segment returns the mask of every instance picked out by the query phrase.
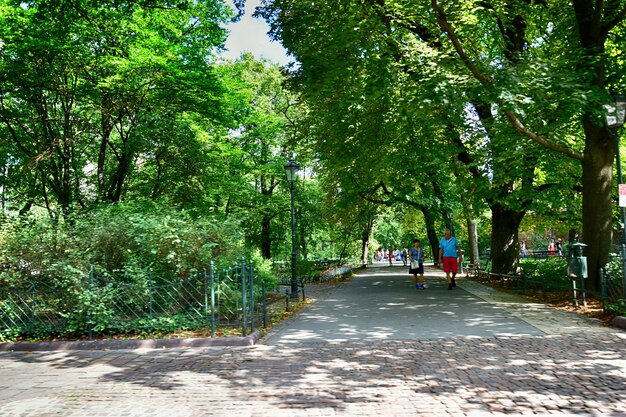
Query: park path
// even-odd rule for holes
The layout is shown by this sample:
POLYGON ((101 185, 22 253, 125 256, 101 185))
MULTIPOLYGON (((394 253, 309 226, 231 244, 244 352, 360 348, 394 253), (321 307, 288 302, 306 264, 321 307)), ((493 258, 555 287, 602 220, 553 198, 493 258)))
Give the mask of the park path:
POLYGON ((432 288, 420 293, 411 288, 402 268, 372 268, 326 294, 290 320, 275 328, 255 346, 172 349, 39 352, 0 352, 0 416, 46 417, 53 416, 251 416, 259 417, 282 416, 492 416, 547 415, 626 416, 626 339, 623 332, 599 326, 597 322, 580 320, 545 307, 522 308, 524 304, 460 279, 458 288, 450 292, 439 288, 443 276, 436 270, 427 271, 432 288), (333 306, 339 312, 320 317, 320 305, 333 306), (453 314, 457 320, 441 319, 434 312, 453 314), (416 315, 421 326, 411 327, 405 323, 416 315), (379 298, 364 303, 374 287, 379 298), (326 324, 323 328, 313 324, 315 317, 326 324), (529 321, 523 312, 533 310, 529 321), (488 318, 479 318, 481 310, 488 318), (306 336, 297 342, 296 335, 306 336))
POLYGON ((457 280, 460 285, 449 291, 443 273, 433 268, 427 270, 428 289, 416 290, 412 284, 411 276, 407 272, 408 268, 397 266, 391 267, 384 265, 368 268, 338 288, 329 296, 313 304, 292 319, 276 327, 265 339, 266 344, 298 344, 323 341, 369 340, 416 340, 455 337, 520 336, 541 335, 545 333, 541 329, 530 324, 507 309, 507 303, 490 302, 465 289, 460 276, 457 280))

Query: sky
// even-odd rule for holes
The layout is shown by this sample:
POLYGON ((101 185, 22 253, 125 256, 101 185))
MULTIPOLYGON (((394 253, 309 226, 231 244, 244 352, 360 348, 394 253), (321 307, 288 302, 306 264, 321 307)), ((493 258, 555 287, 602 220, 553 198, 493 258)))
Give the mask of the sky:
POLYGON ((255 8, 260 5, 260 0, 246 0, 246 13, 238 22, 229 24, 227 27, 230 32, 229 36, 225 44, 227 50, 220 55, 229 59, 236 59, 245 51, 251 52, 256 58, 265 58, 281 65, 285 65, 292 61, 287 55, 285 50, 279 42, 272 42, 267 34, 269 27, 263 19, 257 19, 252 17, 255 8))

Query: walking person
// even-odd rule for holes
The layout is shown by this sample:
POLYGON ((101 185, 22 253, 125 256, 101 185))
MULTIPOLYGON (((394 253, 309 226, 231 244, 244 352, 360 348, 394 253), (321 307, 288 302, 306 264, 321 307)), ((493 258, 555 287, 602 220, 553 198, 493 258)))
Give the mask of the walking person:
POLYGON ((407 260, 408 252, 406 248, 403 248, 401 254, 401 258, 404 266, 407 266, 407 260))
POLYGON ((527 251, 526 242, 525 240, 522 240, 521 245, 521 258, 526 258, 527 251))
POLYGON ((561 238, 558 238, 555 244, 555 248, 558 256, 563 256, 563 251, 562 242, 561 238))
POLYGON ((389 267, 393 265, 393 250, 391 247, 388 252, 389 267))
POLYGON ((413 241, 414 245, 409 251, 408 256, 410 263, 409 274, 413 274, 413 280, 415 287, 417 290, 426 288, 425 284, 424 275, 424 264, 423 266, 424 252, 420 247, 420 242, 417 238, 413 241), (419 282, 418 279, 418 273, 419 275, 419 282))
POLYGON ((462 253, 458 242, 455 237, 451 236, 450 230, 446 229, 444 233, 444 238, 441 239, 439 248, 439 260, 443 265, 444 272, 446 273, 446 278, 448 285, 448 290, 452 290, 456 285, 455 278, 458 271, 458 263, 457 258, 462 261, 462 253))

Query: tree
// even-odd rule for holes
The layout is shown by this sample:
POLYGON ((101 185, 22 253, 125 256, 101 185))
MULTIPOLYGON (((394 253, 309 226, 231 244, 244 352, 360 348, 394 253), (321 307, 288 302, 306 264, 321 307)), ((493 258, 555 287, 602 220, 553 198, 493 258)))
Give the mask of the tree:
MULTIPOLYGON (((207 118, 215 120, 219 117, 221 86, 208 60, 213 50, 223 43, 226 33, 219 25, 231 16, 229 10, 222 3, 182 1, 173 7, 166 2, 102 2, 97 5, 87 1, 28 2, 2 1, 0 68, 0 118, 3 136, 11 142, 10 154, 31 176, 33 203, 46 205, 52 217, 58 207, 66 214, 74 205, 86 206, 97 201, 118 202, 128 187, 129 179, 139 163, 152 157, 154 139, 166 137, 170 132, 161 131, 151 138, 144 136, 153 118, 189 111, 203 114, 207 118)), ((162 123, 161 128, 177 128, 174 124, 162 123)))
MULTIPOLYGON (((606 47, 619 48, 617 41, 606 43, 610 32, 622 39, 625 5, 619 1, 598 4, 588 1, 574 2, 574 7, 565 4, 549 5, 544 2, 512 1, 497 3, 478 1, 461 4, 432 2, 370 1, 342 3, 341 7, 285 0, 266 2, 263 14, 270 19, 275 34, 302 63, 302 67, 296 74, 320 102, 336 100, 345 90, 344 86, 334 91, 327 87, 348 74, 379 82, 370 84, 371 89, 363 89, 366 97, 388 94, 389 85, 379 81, 386 74, 393 73, 398 85, 407 86, 407 80, 419 80, 423 88, 408 90, 416 95, 408 99, 398 93, 399 101, 415 111, 428 111, 433 121, 442 121, 436 114, 443 109, 450 120, 443 123, 459 126, 465 103, 474 102, 474 108, 488 110, 481 119, 484 126, 497 125, 497 134, 489 134, 495 148, 512 150, 510 139, 516 137, 517 152, 530 152, 538 162, 528 161, 526 165, 530 168, 545 159, 552 150, 583 163, 583 237, 592 249, 588 253, 594 274, 607 256, 610 240, 610 190, 613 149, 608 130, 602 125, 600 103, 607 101, 606 86, 617 83, 617 60, 604 53, 606 47), (504 122, 517 131, 504 134, 504 122), (582 131, 585 136, 584 144, 576 138, 582 131), (314 22, 306 16, 306 12, 319 18, 314 22), (542 147, 530 147, 528 138, 542 147)), ((514 222, 508 225, 493 224, 496 230, 516 230, 524 212, 535 199, 526 192, 495 196, 491 206, 495 221, 513 218, 514 222)), ((517 178, 507 175, 512 181, 498 181, 500 191, 505 191, 519 184, 527 191, 541 191, 545 184, 528 182, 534 172, 530 169, 517 178)), ((494 237, 494 247, 507 249, 507 256, 497 264, 506 265, 516 251, 515 233, 494 237)), ((491 169, 504 167, 498 155, 493 153, 491 169)), ((396 126, 407 112, 392 112, 396 126)), ((353 109, 363 104, 353 99, 353 109)))
MULTIPOLYGON (((280 186, 286 185, 284 167, 291 149, 289 143, 293 120, 297 118, 300 111, 296 98, 284 87, 284 76, 278 66, 264 60, 255 60, 251 54, 245 53, 237 60, 223 65, 226 82, 230 90, 230 106, 235 113, 235 124, 230 133, 230 146, 238 151, 232 165, 238 167, 239 172, 253 187, 247 188, 245 182, 237 187, 237 192, 229 193, 232 201, 234 213, 245 215, 250 220, 249 239, 259 247, 264 258, 271 259, 272 240, 284 225, 279 223, 281 213, 289 209, 289 197, 280 186)), ((301 220, 298 225, 305 226, 301 220)), ((302 165, 307 161, 299 161, 302 165)))
MULTIPOLYGON (((615 77, 607 79, 607 71, 615 62, 606 51, 608 37, 618 25, 622 25, 626 16, 626 4, 620 1, 596 2, 589 0, 577 0, 572 3, 572 8, 563 5, 559 12, 551 12, 543 27, 539 27, 535 43, 547 43, 536 48, 558 53, 558 60, 551 56, 552 62, 559 68, 552 74, 558 74, 567 67, 575 69, 575 73, 582 78, 576 83, 561 85, 560 75, 545 77, 545 69, 549 66, 541 54, 526 53, 527 64, 535 63, 539 71, 533 71, 533 65, 525 65, 524 82, 514 88, 510 83, 512 77, 521 73, 515 68, 505 67, 500 71, 487 60, 470 53, 464 45, 464 38, 452 22, 460 22, 460 14, 441 5, 437 0, 432 0, 432 10, 436 13, 439 26, 447 36, 456 53, 472 76, 478 80, 514 128, 531 140, 550 150, 556 151, 583 163, 583 239, 589 246, 587 253, 589 264, 591 288, 598 290, 600 286, 598 275, 599 268, 607 261, 610 248, 611 224, 611 198, 612 170, 615 146, 609 130, 600 117, 601 104, 607 101, 607 89, 617 81, 615 77), (548 95, 565 97, 569 93, 570 101, 573 93, 578 109, 564 109, 548 100, 546 108, 554 111, 543 120, 548 124, 551 118, 562 119, 564 113, 570 120, 577 118, 584 134, 584 150, 580 152, 580 144, 568 143, 557 136, 538 134, 536 129, 525 125, 522 120, 526 108, 539 98, 536 92, 537 84, 547 88, 548 95), (504 77, 505 83, 499 82, 504 77)), ((493 10, 497 13, 508 12, 506 8, 499 11, 491 4, 477 7, 487 15, 493 10)), ((510 1, 504 7, 525 7, 524 3, 510 1)), ((534 44, 521 39, 528 51, 534 51, 534 44)), ((548 10, 547 4, 542 2, 529 5, 548 10)), ((525 25, 532 23, 524 18, 533 17, 529 14, 516 24, 525 25)), ((475 29, 478 25, 466 25, 461 31, 475 29)))

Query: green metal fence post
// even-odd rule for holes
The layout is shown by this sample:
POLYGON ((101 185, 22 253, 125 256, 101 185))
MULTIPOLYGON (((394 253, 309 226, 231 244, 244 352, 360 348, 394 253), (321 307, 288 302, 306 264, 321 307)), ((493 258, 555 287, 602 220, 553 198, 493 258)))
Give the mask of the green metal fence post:
POLYGON ((245 259, 246 258, 242 257, 240 267, 242 289, 241 287, 242 297, 242 334, 245 338, 247 332, 246 323, 247 320, 246 317, 247 302, 246 297, 247 293, 246 286, 246 274, 245 259))
POLYGON ((205 328, 208 327, 209 322, 208 324, 209 319, 208 314, 208 307, 209 309, 208 302, 208 277, 206 269, 203 269, 203 284, 204 306, 204 324, 205 328))
POLYGON ((150 313, 150 315, 154 315, 152 313, 152 272, 148 272, 148 310, 150 313))
POLYGON ((254 273, 253 264, 251 260, 249 263, 249 286, 250 310, 249 308, 250 314, 250 329, 251 333, 255 331, 254 322, 255 309, 254 290, 254 273))
POLYGON ((607 298, 607 285, 605 271, 603 267, 599 268, 599 272, 601 284, 601 301, 603 309, 604 310, 606 310, 607 298))
POLYGON ((155 313, 154 312, 154 282, 152 278, 152 273, 151 271, 148 275, 148 300, 150 304, 150 316, 154 317, 155 313))
POLYGON ((36 295, 37 291, 35 282, 34 278, 31 278, 31 307, 30 316, 31 318, 30 323, 30 327, 31 329, 35 327, 36 313, 36 295))
POLYGON ((211 337, 214 337, 215 331, 215 282, 214 265, 214 261, 210 261, 210 274, 211 308, 211 337))
POLYGON ((262 301, 261 299, 262 307, 262 316, 263 328, 267 328, 267 312, 266 291, 266 286, 264 281, 262 281, 261 285, 261 289, 262 301))
POLYGON ((91 301, 93 297, 92 289, 94 270, 94 266, 90 265, 89 277, 88 284, 88 289, 87 289, 90 302, 88 306, 88 327, 89 325, 88 334, 89 340, 93 340, 93 331, 92 312, 92 308, 91 301))

